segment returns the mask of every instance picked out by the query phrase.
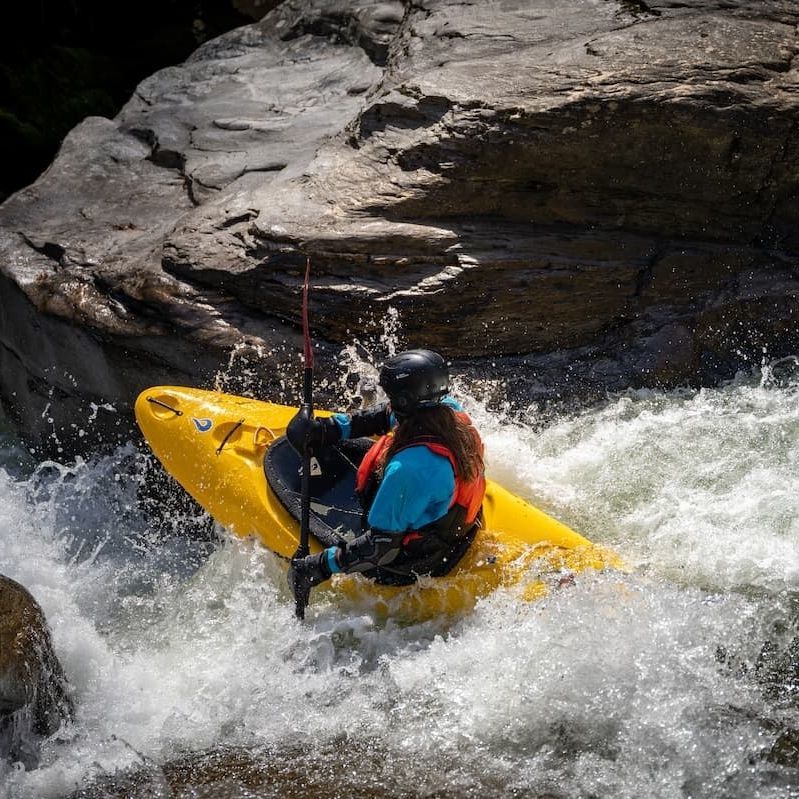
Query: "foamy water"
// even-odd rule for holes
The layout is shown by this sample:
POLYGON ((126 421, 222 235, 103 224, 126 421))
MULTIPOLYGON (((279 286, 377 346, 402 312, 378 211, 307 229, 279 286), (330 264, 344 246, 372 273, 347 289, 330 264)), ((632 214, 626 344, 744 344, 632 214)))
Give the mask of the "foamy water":
POLYGON ((626 574, 588 574, 536 604, 521 603, 513 591, 498 591, 465 618, 414 625, 383 624, 338 603, 332 594, 316 593, 304 625, 296 622, 281 563, 251 542, 180 535, 198 524, 175 511, 168 525, 146 516, 132 472, 143 456, 130 448, 91 463, 0 471, 0 572, 24 584, 41 603, 52 627, 57 651, 76 693, 77 721, 44 745, 40 769, 3 773, 0 797, 61 797, 92 777, 142 762, 160 764, 182 753, 229 745, 296 754, 300 768, 322 775, 336 795, 365 784, 382 796, 781 797, 797 796, 797 769, 767 757, 778 735, 799 725, 796 696, 762 660, 766 643, 783 664, 795 635, 799 562, 799 381, 767 370, 764 375, 713 391, 629 394, 599 408, 541 423, 532 414, 524 426, 492 414, 467 397, 467 407, 486 436, 490 476, 596 541, 616 548, 632 569, 626 574))

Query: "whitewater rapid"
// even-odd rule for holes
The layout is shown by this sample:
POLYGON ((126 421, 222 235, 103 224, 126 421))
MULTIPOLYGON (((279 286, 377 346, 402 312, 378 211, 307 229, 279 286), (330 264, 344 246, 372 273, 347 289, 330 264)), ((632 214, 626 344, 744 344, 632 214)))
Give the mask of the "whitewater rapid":
POLYGON ((485 437, 489 475, 593 540, 617 550, 629 571, 587 575, 537 603, 522 603, 512 589, 496 592, 465 618, 414 625, 382 624, 319 593, 303 626, 294 619, 282 564, 254 543, 207 535, 208 525, 176 501, 154 520, 140 493, 145 454, 130 446, 102 459, 68 465, 32 463, 7 436, 0 447, 0 572, 24 584, 41 604, 52 628, 56 650, 75 691, 76 722, 45 743, 39 769, 0 771, 1 799, 60 798, 93 777, 138 764, 160 764, 183 753, 228 746, 259 747, 317 777, 341 795, 419 796, 686 797, 799 797, 797 766, 773 755, 775 742, 799 725, 797 686, 791 683, 790 645, 799 633, 799 370, 791 359, 722 388, 664 393, 640 392, 612 398, 599 407, 553 418, 492 413, 471 396, 463 399, 485 437))

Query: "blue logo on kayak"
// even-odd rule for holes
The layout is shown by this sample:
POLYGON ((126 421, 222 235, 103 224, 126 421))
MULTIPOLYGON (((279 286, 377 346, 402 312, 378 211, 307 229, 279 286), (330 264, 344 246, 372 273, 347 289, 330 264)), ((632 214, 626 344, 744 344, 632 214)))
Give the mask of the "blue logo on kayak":
POLYGON ((208 418, 194 418, 193 416, 192 420, 194 424, 198 431, 204 433, 209 431, 213 425, 213 421, 208 418))

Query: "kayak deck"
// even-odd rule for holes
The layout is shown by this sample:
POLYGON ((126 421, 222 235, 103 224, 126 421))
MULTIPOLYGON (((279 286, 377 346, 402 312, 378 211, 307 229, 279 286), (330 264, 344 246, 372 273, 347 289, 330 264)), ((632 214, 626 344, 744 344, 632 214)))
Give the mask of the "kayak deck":
MULTIPOLYGON (((310 477, 311 504, 310 531, 319 542, 326 547, 340 545, 361 533, 363 512, 355 491, 357 468, 371 441, 367 439, 356 439, 328 447, 319 457, 320 473, 310 477)), ((268 485, 283 506, 295 520, 299 520, 301 513, 301 459, 285 437, 280 437, 268 449, 264 458, 264 473, 268 485)))

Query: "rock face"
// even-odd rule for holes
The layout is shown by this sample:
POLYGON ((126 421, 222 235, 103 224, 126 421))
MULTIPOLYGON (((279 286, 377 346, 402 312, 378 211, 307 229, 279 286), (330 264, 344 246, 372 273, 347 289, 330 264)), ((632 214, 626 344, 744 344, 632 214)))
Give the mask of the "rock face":
POLYGON ((125 419, 136 391, 155 382, 208 382, 235 351, 259 366, 263 392, 280 399, 295 376, 301 276, 306 255, 312 259, 312 321, 316 338, 330 348, 380 332, 389 307, 400 314, 403 343, 438 348, 462 367, 511 377, 511 388, 527 401, 537 392, 585 393, 631 386, 714 381, 798 349, 799 278, 794 256, 799 246, 799 73, 796 60, 799 10, 791 0, 511 0, 504 2, 287 0, 258 22, 203 45, 184 65, 163 70, 144 82, 116 120, 89 118, 71 133, 49 171, 0 207, 0 359, 3 401, 28 434, 45 442, 55 428, 61 447, 74 446, 87 403, 114 405, 108 426, 125 419))
POLYGON ((62 668, 54 652, 46 620, 39 606, 27 590, 13 580, 0 575, 0 758, 23 762, 27 768, 35 767, 37 760, 36 736, 49 736, 58 729, 62 722, 72 718, 73 709, 62 668))

